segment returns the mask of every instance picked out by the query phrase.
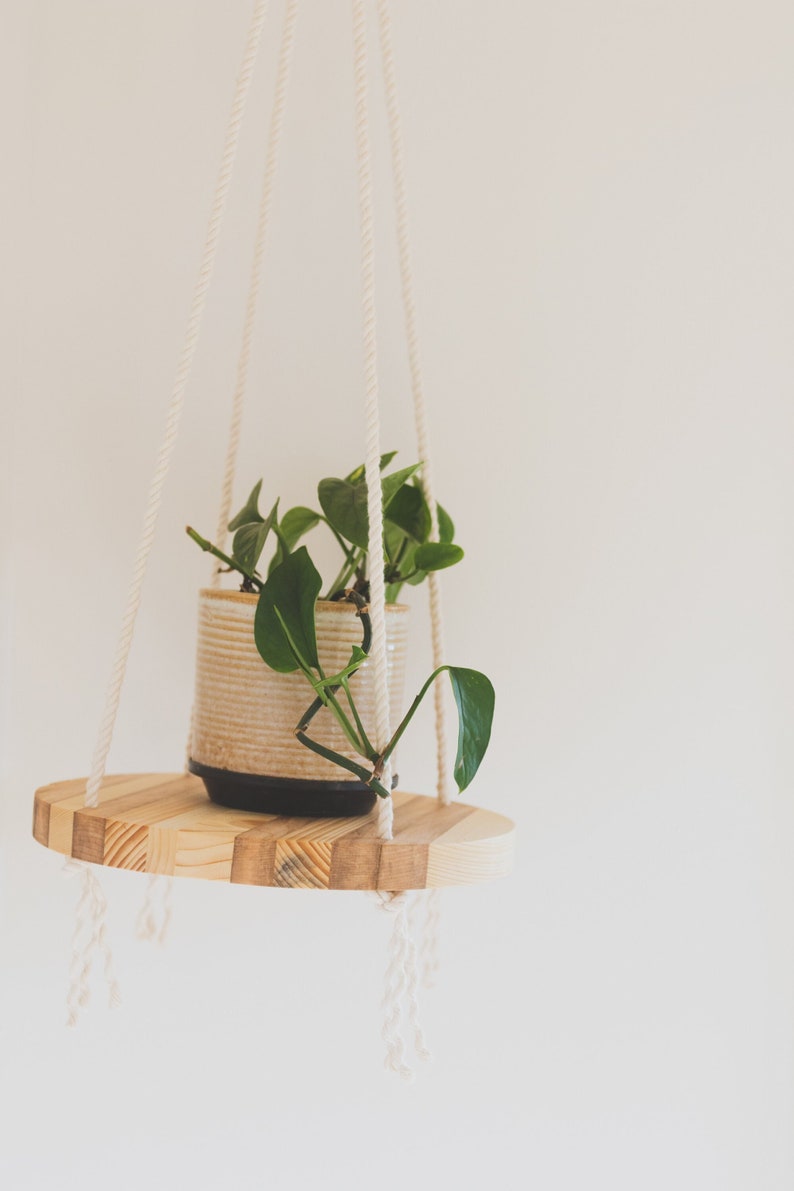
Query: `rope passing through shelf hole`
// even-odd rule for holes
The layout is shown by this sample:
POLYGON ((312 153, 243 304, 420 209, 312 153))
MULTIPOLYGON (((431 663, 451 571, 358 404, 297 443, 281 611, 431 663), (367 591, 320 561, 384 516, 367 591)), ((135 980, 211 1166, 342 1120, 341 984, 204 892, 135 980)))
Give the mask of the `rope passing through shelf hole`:
POLYGON ((415 937, 416 930, 415 911, 418 897, 405 892, 391 893, 383 891, 375 895, 382 909, 393 916, 393 920, 382 1005, 383 1019, 382 1036, 386 1046, 385 1067, 409 1082, 414 1080, 414 1072, 406 1057, 406 1044, 403 1035, 403 1018, 412 1035, 416 1057, 422 1061, 429 1061, 432 1057, 426 1044, 419 1018, 418 992, 419 967, 415 937))
POLYGON ((216 183, 198 276, 194 288, 187 328, 169 403, 165 428, 149 490, 142 532, 137 549, 128 599, 124 614, 105 705, 86 791, 85 806, 96 807, 111 744, 149 557, 153 543, 164 489, 179 431, 187 386, 191 373, 216 256, 221 227, 238 148, 241 127, 267 10, 267 0, 257 0, 247 38, 228 123, 222 159, 216 183))
POLYGON ((76 1026, 80 1011, 88 1006, 90 995, 90 977, 95 955, 98 951, 103 959, 106 982, 108 986, 110 1007, 114 1008, 121 1004, 121 994, 115 975, 112 954, 108 940, 106 923, 107 903, 101 885, 90 864, 84 862, 66 859, 63 872, 68 876, 79 876, 81 888, 75 916, 70 969, 70 984, 67 999, 68 1016, 67 1023, 70 1027, 76 1026))
MULTIPOLYGON (((385 622, 385 586, 382 560, 383 550, 383 507, 380 474, 381 447, 378 390, 377 326, 375 302, 374 247, 374 224, 368 94, 368 68, 367 35, 364 0, 352 0, 355 98, 355 131, 358 172, 361 248, 362 315, 364 358, 366 443, 365 470, 367 490, 370 611, 372 626, 372 643, 370 655, 375 693, 375 720, 374 745, 381 752, 390 739, 385 622)), ((381 838, 391 840, 393 832, 393 803, 391 797, 378 799, 378 830, 381 838)), ((391 790, 391 766, 386 764, 381 781, 387 790, 391 790)))
MULTIPOLYGON (((142 530, 136 553, 130 587, 85 794, 85 806, 97 807, 113 735, 150 553, 154 540, 163 493, 179 431, 187 387, 198 342, 238 148, 241 128, 268 7, 268 0, 256 0, 237 77, 198 275, 194 287, 187 327, 169 402, 164 431, 149 489, 142 530)), ((106 937, 105 915, 106 903, 99 882, 87 865, 83 865, 83 892, 78 907, 73 946, 71 985, 68 996, 69 1024, 76 1024, 79 1009, 87 1003, 90 972, 95 950, 99 948, 104 953, 106 974, 111 988, 111 1001, 115 1003, 121 998, 112 971, 112 959, 106 937), (94 925, 88 940, 81 943, 80 937, 85 928, 86 915, 94 925)))

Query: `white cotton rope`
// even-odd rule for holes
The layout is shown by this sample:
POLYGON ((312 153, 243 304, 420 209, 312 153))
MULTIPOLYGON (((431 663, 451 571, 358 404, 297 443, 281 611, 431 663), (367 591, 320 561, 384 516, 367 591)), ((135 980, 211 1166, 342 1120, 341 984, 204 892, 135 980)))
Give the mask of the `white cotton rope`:
POLYGON ((441 889, 435 888, 426 892, 424 898, 425 912, 420 953, 420 960, 422 984, 427 990, 435 987, 440 966, 440 936, 442 893, 441 889))
POLYGON ((413 1033, 415 1051, 419 1060, 428 1061, 433 1058, 425 1041, 419 1015, 418 989, 420 977, 420 969, 419 958, 415 941, 417 932, 416 914, 420 893, 409 894, 406 929, 406 956, 408 1015, 408 1023, 413 1033))
POLYGON ((76 911, 70 967, 70 983, 67 999, 68 1018, 66 1023, 71 1027, 76 1026, 80 1011, 88 1005, 90 997, 90 976, 95 952, 99 951, 103 957, 105 977, 109 992, 109 1002, 111 1009, 121 1004, 120 990, 114 974, 112 955, 107 938, 106 921, 107 903, 98 880, 89 864, 69 859, 65 862, 64 871, 69 875, 79 875, 81 879, 81 892, 76 911))
POLYGON ((178 365, 168 410, 164 434, 150 486, 143 527, 134 565, 132 580, 111 676, 105 707, 86 790, 85 805, 91 807, 96 806, 110 748, 150 551, 153 543, 161 500, 179 428, 186 389, 193 363, 217 250, 219 235, 237 151, 241 126, 267 10, 267 0, 257 0, 254 10, 239 71, 198 275, 193 294, 185 339, 178 365))
MULTIPOLYGON (((245 397, 247 386, 255 323, 266 249, 269 237, 270 219, 275 182, 278 169, 286 103, 291 71, 298 0, 288 0, 281 39, 257 227, 240 351, 238 361, 221 494, 216 543, 221 550, 225 550, 231 511, 245 397)), ((220 573, 216 563, 212 566, 211 587, 219 587, 220 573)))
MULTIPOLYGON (((404 144, 394 62, 390 0, 377 0, 381 53, 395 198, 396 226, 402 297, 418 454, 422 464, 422 483, 431 518, 430 540, 439 540, 438 508, 434 487, 434 475, 417 325, 404 154, 404 144)), ((441 890, 433 889, 425 897, 425 915, 421 949, 422 984, 427 988, 434 987, 439 967, 441 920, 441 890)), ((448 774, 445 687, 438 681, 433 685, 436 744, 437 797, 442 805, 449 805, 451 799, 448 774)), ((432 571, 428 576, 431 631, 432 661, 434 671, 445 664, 444 625, 440 575, 432 571)))
MULTIPOLYGON (((391 13, 388 0, 378 0, 381 50, 395 195, 397 236, 401 283, 418 452, 422 465, 422 484, 431 517, 430 540, 439 540, 438 510, 434 489, 434 478, 417 327, 404 160, 404 146, 393 56, 391 13)), ((434 685, 437 768, 437 795, 442 804, 449 805, 450 793, 447 772, 447 756, 444 687, 438 680, 434 685)), ((433 670, 445 664, 443 617, 440 579, 436 571, 428 574, 433 670)))
POLYGON ((150 874, 144 901, 136 921, 136 937, 142 941, 154 942, 161 945, 165 942, 172 913, 173 878, 165 875, 150 874))
MULTIPOLYGON (((372 624, 372 643, 369 662, 371 666, 375 691, 375 748, 382 750, 390 739, 386 636, 385 631, 385 589, 383 563, 383 512, 380 467, 381 448, 378 396, 377 345, 374 263, 374 224, 368 102, 368 62, 364 0, 352 0, 355 92, 355 125, 360 215, 361 245, 362 307, 365 377, 366 455, 365 469, 368 499, 369 532, 368 537, 370 600, 369 608, 372 624)), ((393 834, 393 799, 378 798, 378 833, 380 838, 390 840, 393 834)), ((381 779, 386 789, 391 790, 391 766, 387 763, 381 779)))
POLYGON ((414 1072, 406 1059, 406 1046, 402 1028, 403 1016, 413 1034, 416 1057, 423 1061, 431 1059, 419 1020, 417 989, 419 981, 416 948, 413 939, 411 919, 414 907, 408 893, 381 893, 377 895, 382 909, 394 915, 382 1005, 383 1017, 382 1035, 386 1048, 384 1066, 409 1082, 413 1080, 414 1072))

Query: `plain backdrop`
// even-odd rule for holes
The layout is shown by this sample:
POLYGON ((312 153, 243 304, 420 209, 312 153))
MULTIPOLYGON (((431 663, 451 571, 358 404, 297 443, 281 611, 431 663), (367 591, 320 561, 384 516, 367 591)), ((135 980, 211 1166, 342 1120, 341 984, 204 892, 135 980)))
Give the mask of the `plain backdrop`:
MULTIPOLYGON (((84 1188, 534 1188, 551 1191, 788 1191, 794 1180, 793 646, 792 479, 794 9, 782 0, 558 0, 401 0, 393 6, 421 331, 439 495, 455 518, 467 560, 444 579, 449 659, 488 671, 499 695, 492 749, 469 796, 518 821, 518 866, 507 881, 445 894, 441 981, 421 1002, 435 1061, 408 1087, 383 1071, 379 1008, 389 923, 366 896, 176 883, 171 937, 161 950, 133 938, 145 883, 136 874, 102 870, 124 1007, 111 1013, 98 975, 90 1011, 74 1033, 64 1029, 67 968, 77 887, 29 836, 33 788, 87 771, 195 273, 251 0, 6 0, 2 5, 3 214, 1 233, 2 753, 0 1068, 0 1183, 11 1191, 84 1188)), ((363 399, 349 5, 343 0, 302 3, 239 471, 238 498, 262 475, 268 500, 311 503, 318 477, 345 473, 364 456, 363 399)), ((180 440, 169 481, 111 758, 111 772, 181 767, 192 687, 196 593, 209 572, 183 525, 213 532, 283 4, 273 0, 180 440)), ((383 442, 414 458, 380 76, 373 94, 383 442)), ((432 790, 432 722, 426 713, 400 759, 407 787, 432 790)), ((426 601, 416 592, 411 684, 428 671, 426 601)))

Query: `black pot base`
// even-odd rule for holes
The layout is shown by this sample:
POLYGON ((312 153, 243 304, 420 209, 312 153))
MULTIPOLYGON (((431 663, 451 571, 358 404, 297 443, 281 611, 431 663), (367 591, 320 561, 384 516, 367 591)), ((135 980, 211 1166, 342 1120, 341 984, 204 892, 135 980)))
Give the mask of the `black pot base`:
POLYGON ((255 775, 210 767, 190 758, 188 765, 189 771, 202 779, 210 800, 219 805, 242 811, 296 817, 319 818, 338 818, 366 815, 374 807, 377 795, 362 782, 307 780, 255 775))

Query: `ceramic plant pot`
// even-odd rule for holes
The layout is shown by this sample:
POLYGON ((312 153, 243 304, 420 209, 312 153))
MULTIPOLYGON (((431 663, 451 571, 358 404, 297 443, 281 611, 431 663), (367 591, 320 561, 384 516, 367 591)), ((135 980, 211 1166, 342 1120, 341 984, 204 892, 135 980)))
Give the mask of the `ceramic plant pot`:
MULTIPOLYGON (((299 743, 293 731, 314 699, 312 689, 301 673, 283 674, 272 671, 261 658, 254 643, 254 619, 258 596, 240 592, 204 589, 200 592, 196 681, 189 769, 203 779, 210 799, 227 807, 275 814, 318 817, 343 817, 368 813, 377 796, 357 778, 299 743)), ((352 646, 361 643, 361 623, 352 604, 318 601, 316 616, 318 654, 326 675, 336 673, 348 663, 352 646)), ((402 713, 408 609, 405 605, 389 605, 386 611, 388 672, 391 722, 397 725, 402 713)), ((333 715, 323 707, 310 723, 309 735, 324 745, 359 762, 333 715)), ((364 725, 374 724, 375 700, 370 667, 366 662, 351 680, 351 688, 364 725)))

